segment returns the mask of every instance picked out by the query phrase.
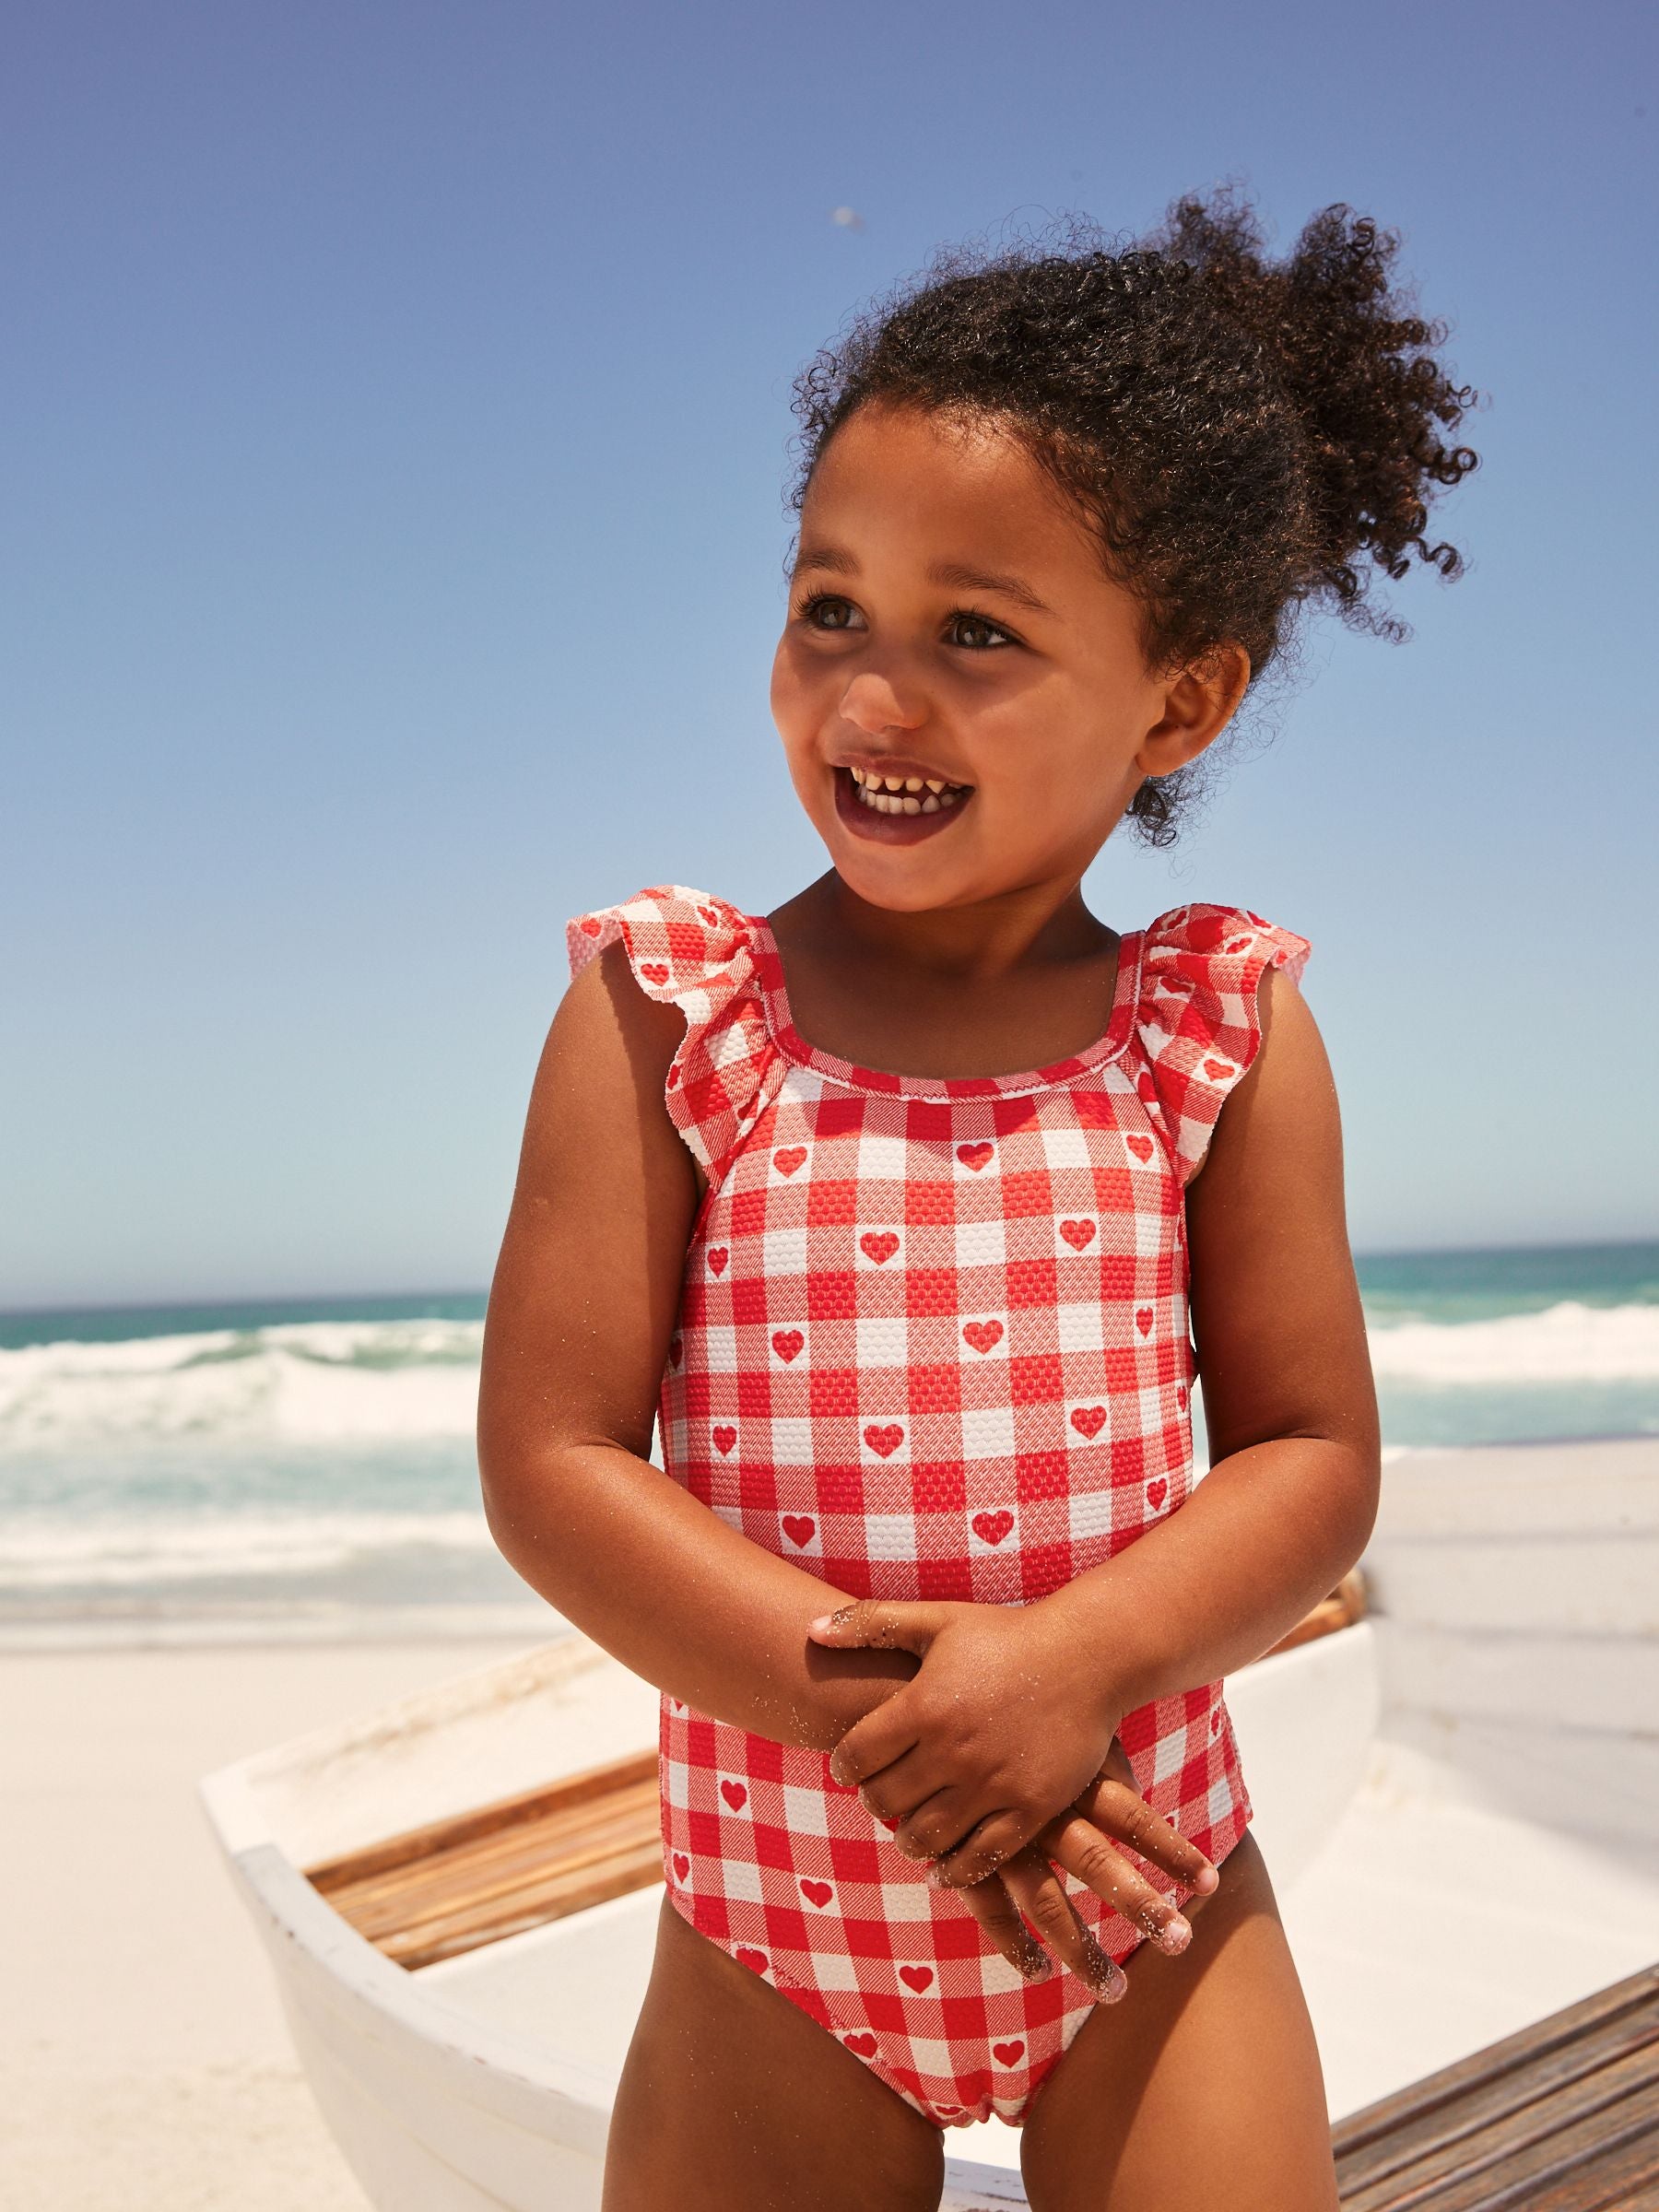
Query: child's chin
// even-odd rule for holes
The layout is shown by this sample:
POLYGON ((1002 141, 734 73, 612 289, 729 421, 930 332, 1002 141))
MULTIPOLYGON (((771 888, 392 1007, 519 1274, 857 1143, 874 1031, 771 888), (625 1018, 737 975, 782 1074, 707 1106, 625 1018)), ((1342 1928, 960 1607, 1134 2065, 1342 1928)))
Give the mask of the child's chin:
POLYGON ((923 912, 967 901, 979 895, 958 865, 953 865, 947 856, 924 846, 876 848, 841 835, 830 848, 836 871, 847 887, 869 905, 895 912, 923 912))

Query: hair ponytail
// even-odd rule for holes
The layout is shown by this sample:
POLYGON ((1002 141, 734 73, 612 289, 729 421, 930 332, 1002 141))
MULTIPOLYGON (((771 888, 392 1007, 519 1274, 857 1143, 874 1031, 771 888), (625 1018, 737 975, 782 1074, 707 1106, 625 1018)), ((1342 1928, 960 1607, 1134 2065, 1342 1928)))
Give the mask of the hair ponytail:
POLYGON ((1291 254, 1279 265, 1265 260, 1255 213, 1226 188, 1208 205, 1190 196, 1175 203, 1150 245, 1198 270, 1209 295, 1256 341, 1303 429, 1310 566, 1305 589, 1327 596, 1350 622, 1396 639, 1409 633, 1394 618, 1377 615, 1365 597, 1373 570, 1398 581, 1408 573, 1413 554, 1450 578, 1463 572, 1462 557, 1452 544, 1427 542, 1428 503, 1439 488, 1455 486, 1478 462, 1470 447, 1445 443, 1477 394, 1452 381, 1430 350, 1445 343, 1447 325, 1418 315, 1413 300, 1390 277, 1400 240, 1339 202, 1327 206, 1306 224, 1291 254))

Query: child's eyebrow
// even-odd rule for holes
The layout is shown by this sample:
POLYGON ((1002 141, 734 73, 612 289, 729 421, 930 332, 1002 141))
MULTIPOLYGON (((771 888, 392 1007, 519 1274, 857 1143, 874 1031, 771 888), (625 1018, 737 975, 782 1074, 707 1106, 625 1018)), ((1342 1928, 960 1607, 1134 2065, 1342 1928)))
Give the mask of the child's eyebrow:
MULTIPOLYGON (((980 570, 962 563, 940 562, 930 565, 926 574, 931 582, 959 589, 996 594, 1037 614, 1051 615, 1054 612, 1023 580, 1010 573, 980 570)), ((815 569, 853 577, 860 572, 860 564, 851 550, 822 543, 802 546, 795 559, 795 573, 815 569)))
POLYGON ((954 563, 935 563, 929 568, 928 574, 931 581, 965 590, 989 592, 1009 599, 1033 612, 1050 615, 1054 611, 1018 577, 1009 573, 982 571, 954 563))
POLYGON ((819 543, 801 546, 794 560, 795 572, 807 569, 819 569, 844 575, 856 575, 859 571, 859 562, 851 552, 829 544, 819 543))

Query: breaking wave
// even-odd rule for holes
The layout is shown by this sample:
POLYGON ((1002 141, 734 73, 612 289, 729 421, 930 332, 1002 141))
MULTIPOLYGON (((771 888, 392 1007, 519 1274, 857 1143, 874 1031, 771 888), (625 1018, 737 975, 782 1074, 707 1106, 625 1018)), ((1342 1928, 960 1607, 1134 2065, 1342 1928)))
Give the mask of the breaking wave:
MULTIPOLYGON (((189 1441, 299 1446, 467 1439, 474 1429, 482 1324, 477 1321, 405 1320, 393 1322, 318 1322, 97 1343, 67 1341, 0 1350, 0 1454, 189 1441)), ((1408 1318, 1372 1325, 1372 1363, 1380 1382, 1446 1388, 1639 1382, 1659 1380, 1659 1305, 1594 1306, 1569 1300, 1538 1312, 1451 1323, 1408 1318)))
POLYGON ((192 1438, 296 1444, 466 1437, 474 1429, 482 1323, 409 1319, 393 1322, 320 1322, 102 1342, 64 1341, 0 1350, 0 1453, 192 1438))

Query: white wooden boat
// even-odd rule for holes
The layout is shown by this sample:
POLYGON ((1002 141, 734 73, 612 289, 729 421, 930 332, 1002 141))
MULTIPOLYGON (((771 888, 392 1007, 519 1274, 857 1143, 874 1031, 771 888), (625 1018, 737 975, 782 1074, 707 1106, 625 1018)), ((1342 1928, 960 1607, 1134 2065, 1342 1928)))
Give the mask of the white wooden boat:
MULTIPOLYGON (((1383 1512, 1359 1571, 1282 1647, 1230 1677, 1227 1688, 1265 1853, 1314 2010, 1335 2118, 1659 1957, 1659 1443, 1411 1454, 1385 1470, 1383 1512)), ((571 1635, 359 1719, 255 1755, 204 1780, 205 1805, 268 1949, 297 2050, 324 2113, 373 2205, 389 2212, 596 2212, 610 2100, 650 1967, 661 1889, 652 1771, 657 1695, 582 1638, 571 1635)), ((951 2135, 946 2208, 1022 2205, 1017 2133, 994 2122, 951 2135)))

